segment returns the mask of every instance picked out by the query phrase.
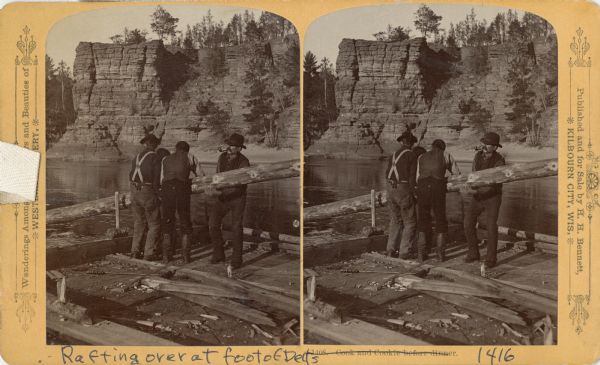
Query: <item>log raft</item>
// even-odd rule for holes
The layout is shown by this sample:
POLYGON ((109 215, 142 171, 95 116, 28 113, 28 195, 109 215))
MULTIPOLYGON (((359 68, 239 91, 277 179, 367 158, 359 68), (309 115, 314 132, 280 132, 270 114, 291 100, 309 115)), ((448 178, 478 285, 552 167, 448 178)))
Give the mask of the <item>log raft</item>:
MULTIPOLYGON (((450 177, 446 187, 448 192, 460 191, 462 187, 478 188, 495 184, 505 183, 542 177, 555 176, 558 174, 558 159, 549 159, 540 161, 517 163, 511 164, 489 169, 473 172, 467 175, 461 175, 450 177)), ((371 209, 371 194, 369 194, 330 203, 304 208, 304 222, 319 220, 354 213, 371 209)), ((387 202, 387 191, 380 191, 375 193, 375 203, 376 207, 383 207, 387 202)))
MULTIPOLYGON (((270 164, 263 164, 216 174, 210 177, 206 177, 196 178, 192 180, 192 193, 201 193, 209 189, 220 189, 240 185, 250 184, 272 180, 300 176, 300 160, 287 161, 270 164)), ((63 223, 78 219, 111 212, 115 210, 114 196, 109 197, 64 207, 52 209, 47 211, 47 224, 63 223)), ((125 193, 120 196, 120 204, 122 208, 128 208, 131 204, 131 198, 130 193, 125 193)))

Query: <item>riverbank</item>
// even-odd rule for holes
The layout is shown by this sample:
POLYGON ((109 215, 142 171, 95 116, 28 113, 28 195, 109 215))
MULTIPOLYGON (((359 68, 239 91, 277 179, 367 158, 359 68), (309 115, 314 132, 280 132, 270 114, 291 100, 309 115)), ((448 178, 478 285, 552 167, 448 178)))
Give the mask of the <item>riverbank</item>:
MULTIPOLYGON (((261 164, 300 159, 300 149, 286 148, 282 148, 278 149, 265 147, 261 145, 246 144, 247 148, 241 152, 249 159, 251 164, 261 164)), ((46 153, 46 160, 77 162, 87 161, 100 162, 122 162, 131 161, 137 150, 124 151, 120 154, 81 154, 74 150, 67 153, 62 149, 60 152, 51 150, 46 153)), ((220 154, 216 149, 206 150, 199 147, 191 147, 191 153, 202 163, 215 164, 220 154)), ((174 146, 158 146, 160 147, 167 148, 170 152, 174 152, 174 146)))
MULTIPOLYGON (((251 164, 261 164, 292 160, 300 160, 300 149, 284 148, 278 149, 265 147, 261 145, 246 144, 247 148, 242 150, 242 154, 248 158, 251 164)), ((221 153, 215 150, 210 150, 208 151, 192 147, 190 151, 201 163, 215 163, 221 153)))
MULTIPOLYGON (((556 147, 531 147, 523 144, 506 142, 508 143, 503 143, 503 148, 499 148, 498 152, 502 154, 507 162, 511 163, 549 159, 558 157, 558 151, 556 147)), ((389 157, 388 151, 381 153, 359 153, 346 150, 327 153, 316 153, 306 152, 304 156, 306 162, 328 159, 351 160, 383 160, 389 157)), ((459 162, 472 162, 475 152, 472 148, 467 149, 462 146, 454 146, 450 145, 446 148, 454 157, 459 162)))

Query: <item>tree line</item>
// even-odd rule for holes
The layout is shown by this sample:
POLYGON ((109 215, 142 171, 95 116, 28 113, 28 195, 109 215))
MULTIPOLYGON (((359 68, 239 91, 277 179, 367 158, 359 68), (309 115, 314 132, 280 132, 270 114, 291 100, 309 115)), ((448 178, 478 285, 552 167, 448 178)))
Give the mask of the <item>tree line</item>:
POLYGON ((72 90, 73 86, 73 80, 71 76, 71 70, 62 59, 57 66, 52 58, 47 55, 45 57, 45 68, 46 82, 45 86, 46 94, 46 131, 47 139, 46 148, 48 148, 56 142, 65 132, 68 125, 73 123, 76 117, 73 102, 72 90))
POLYGON ((317 56, 309 51, 304 55, 303 70, 303 78, 304 82, 303 89, 304 103, 303 125, 304 147, 307 148, 320 138, 327 129, 330 123, 337 119, 338 113, 335 98, 335 70, 333 65, 327 57, 323 57, 319 62, 317 56))
MULTIPOLYGON (((441 21, 443 17, 437 14, 430 8, 423 4, 415 11, 413 24, 416 30, 430 42, 448 47, 471 47, 495 45, 510 42, 521 42, 547 38, 554 33, 552 26, 544 19, 530 13, 524 13, 520 20, 517 11, 509 9, 505 12, 499 12, 490 23, 485 19, 478 19, 474 8, 466 14, 465 19, 455 24, 451 23, 448 30, 441 28, 441 21)), ((412 31, 409 26, 394 26, 388 24, 387 29, 373 34, 374 38, 381 41, 401 41, 409 38, 412 31)))
MULTIPOLYGON (((530 13, 524 13, 520 19, 516 11, 509 9, 505 12, 499 12, 489 24, 485 19, 479 19, 473 7, 463 20, 455 24, 451 23, 448 32, 440 27, 442 18, 426 5, 421 5, 415 13, 413 23, 417 31, 431 43, 441 46, 460 67, 455 67, 455 76, 467 72, 483 77, 490 71, 487 52, 487 47, 504 44, 508 69, 507 79, 509 86, 507 94, 509 110, 504 116, 510 123, 508 132, 521 141, 536 147, 542 143, 545 127, 543 114, 552 106, 556 105, 557 65, 557 45, 552 26, 544 19, 530 13), (549 53, 542 55, 535 55, 532 43, 535 39, 548 45, 549 53), (461 60, 459 49, 463 47, 475 47, 475 53, 467 60, 461 60)), ((313 143, 329 128, 329 123, 337 118, 338 111, 335 102, 334 87, 336 80, 334 68, 325 57, 319 64, 318 57, 309 51, 304 55, 304 133, 305 149, 313 143)), ((493 113, 474 98, 461 98, 457 106, 462 119, 458 131, 465 128, 463 121, 472 129, 478 132, 488 131, 492 127, 493 113)), ((395 25, 388 24, 386 29, 373 34, 374 39, 381 41, 401 41, 409 39, 413 30, 405 25, 395 25)))
MULTIPOLYGON (((161 41, 187 49, 212 48, 239 45, 259 38, 263 40, 282 39, 289 35, 296 34, 296 29, 288 20, 275 14, 263 11, 257 19, 254 13, 248 10, 234 14, 227 24, 222 20, 217 21, 210 10, 195 24, 187 24, 184 31, 178 30, 179 19, 173 16, 159 4, 150 17, 150 28, 155 33, 161 41)), ((135 44, 149 41, 147 30, 136 28, 132 29, 124 28, 122 32, 109 38, 112 42, 118 44, 135 44)))
MULTIPOLYGON (((197 24, 188 25, 184 34, 177 30, 178 19, 169 14, 163 7, 157 6, 151 17, 150 27, 164 43, 170 39, 170 44, 190 49, 207 47, 212 49, 206 64, 208 75, 216 82, 222 81, 228 73, 224 52, 220 47, 236 45, 240 46, 247 69, 243 77, 245 85, 245 102, 247 110, 242 119, 247 123, 249 135, 253 135, 258 142, 273 147, 279 146, 279 137, 284 121, 281 117, 285 110, 298 101, 299 75, 299 46, 297 37, 295 29, 289 21, 272 13, 264 12, 256 19, 254 13, 247 11, 234 15, 226 26, 223 21, 216 22, 210 10, 197 24), (272 39, 282 39, 288 45, 281 64, 276 65, 273 59, 272 51, 267 42, 272 39)), ((64 134, 67 126, 75 121, 76 116, 73 104, 72 90, 74 81, 71 75, 71 71, 63 60, 56 66, 51 58, 46 55, 46 84, 48 127, 48 146, 57 141, 64 134)), ((199 102, 196 106, 197 115, 218 135, 226 135, 230 133, 231 116, 213 100, 209 99, 199 102)), ((136 28, 132 29, 125 27, 122 32, 111 37, 111 41, 116 44, 135 44, 148 41, 148 31, 136 28)))

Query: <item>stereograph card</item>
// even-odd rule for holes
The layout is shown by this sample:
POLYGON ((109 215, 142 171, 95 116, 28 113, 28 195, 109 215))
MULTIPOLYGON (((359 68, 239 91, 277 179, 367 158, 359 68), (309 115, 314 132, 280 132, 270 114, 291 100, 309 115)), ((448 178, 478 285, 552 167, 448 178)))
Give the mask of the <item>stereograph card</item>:
POLYGON ((403 2, 362 0, 226 1, 127 2, 9 3, 0 10, 0 172, 0 263, 0 355, 8 364, 342 364, 589 364, 598 360, 598 296, 592 243, 600 210, 599 110, 600 8, 594 2, 566 1, 403 2))

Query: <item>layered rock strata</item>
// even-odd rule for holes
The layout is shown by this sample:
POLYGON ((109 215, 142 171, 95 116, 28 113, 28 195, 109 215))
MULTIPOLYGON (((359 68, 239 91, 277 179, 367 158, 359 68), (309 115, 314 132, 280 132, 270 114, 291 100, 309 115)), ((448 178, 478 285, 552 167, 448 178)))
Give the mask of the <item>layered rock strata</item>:
MULTIPOLYGON (((397 148, 396 138, 409 126, 415 126, 414 132, 421 140, 421 144, 427 146, 434 138, 442 138, 451 144, 471 144, 477 142, 478 136, 469 126, 459 108, 460 101, 473 99, 492 113, 491 129, 502 131, 510 126, 504 114, 509 110, 508 99, 511 87, 507 80, 509 67, 510 45, 489 46, 486 50, 488 72, 478 73, 470 68, 481 49, 461 48, 460 61, 452 57, 442 49, 432 50, 423 38, 390 42, 344 39, 340 44, 336 65, 337 79, 335 92, 339 115, 319 141, 309 149, 308 153, 342 153, 351 156, 362 155, 375 155, 391 151, 397 148)), ((541 117, 548 123, 548 140, 555 140, 557 135, 556 105, 548 108, 541 117)), ((534 62, 544 62, 550 48, 547 43, 533 43, 530 56, 534 62)))
MULTIPOLYGON (((162 146, 172 146, 179 140, 188 141, 192 147, 211 149, 222 142, 222 138, 198 112, 197 105, 209 100, 230 115, 229 130, 245 133, 248 128, 243 116, 248 110, 245 100, 248 93, 244 78, 247 69, 242 46, 228 47, 218 50, 224 54, 224 77, 213 77, 209 70, 210 56, 215 50, 202 49, 190 52, 173 47, 165 47, 159 40, 135 45, 122 45, 82 42, 78 45, 73 69, 74 79, 73 96, 77 118, 74 124, 69 126, 60 141, 48 151, 48 156, 71 159, 110 160, 127 159, 131 153, 139 148, 139 140, 150 130, 162 138, 162 146)), ((280 117, 280 140, 282 146, 299 148, 299 97, 287 107, 280 117)), ((272 50, 272 62, 275 67, 279 67, 289 46, 284 41, 272 41, 266 45, 272 50)))

